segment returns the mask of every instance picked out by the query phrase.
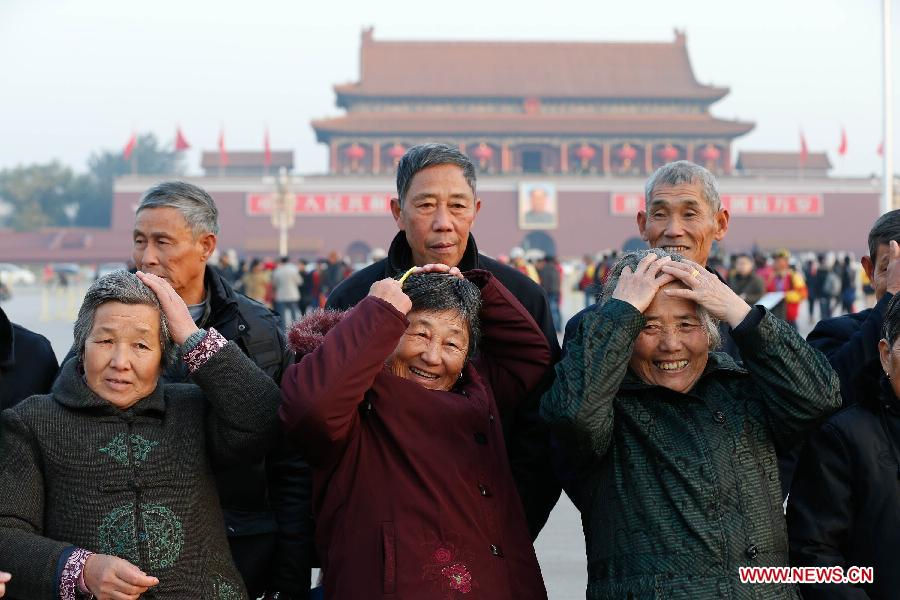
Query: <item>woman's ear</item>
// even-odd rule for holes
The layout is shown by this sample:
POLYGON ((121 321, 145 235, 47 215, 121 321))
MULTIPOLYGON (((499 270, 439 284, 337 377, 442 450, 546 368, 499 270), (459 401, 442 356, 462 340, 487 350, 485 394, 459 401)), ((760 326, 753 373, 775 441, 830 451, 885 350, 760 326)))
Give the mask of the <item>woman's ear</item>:
POLYGON ((891 377, 890 351, 891 349, 889 343, 886 339, 881 339, 878 344, 879 356, 882 368, 889 378, 891 377))

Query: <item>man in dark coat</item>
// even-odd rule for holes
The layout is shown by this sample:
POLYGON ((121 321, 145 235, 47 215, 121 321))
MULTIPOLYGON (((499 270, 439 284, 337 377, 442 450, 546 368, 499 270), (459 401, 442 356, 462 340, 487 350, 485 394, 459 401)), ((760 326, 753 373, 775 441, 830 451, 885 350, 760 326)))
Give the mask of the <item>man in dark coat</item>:
MULTIPOLYGON (((559 346, 547 299, 541 288, 526 276, 513 269, 479 253, 470 230, 481 204, 476 194, 475 169, 470 160, 456 148, 442 144, 424 144, 409 149, 398 164, 397 183, 398 197, 391 201, 392 212, 400 231, 392 241, 387 257, 354 274, 335 288, 328 298, 327 308, 347 309, 365 297, 374 282, 401 274, 413 266, 437 263, 458 267, 462 271, 482 269, 492 273, 524 306, 542 329, 551 347, 552 363, 559 359, 559 346)), ((524 507, 532 538, 536 538, 558 499, 560 490, 550 459, 548 430, 537 414, 542 385, 536 393, 521 402, 516 411, 503 419, 504 435, 513 475, 524 507)))
MULTIPOLYGON (((226 339, 231 340, 278 384, 287 365, 293 364, 293 354, 287 349, 283 326, 279 317, 261 304, 235 292, 224 278, 206 264, 216 245, 218 211, 211 197, 199 187, 182 182, 167 182, 150 189, 144 196, 137 210, 133 241, 133 260, 138 269, 165 278, 187 304, 193 318, 201 328, 215 327, 226 339)), ((278 598, 306 598, 309 589, 311 552, 313 547, 310 500, 311 484, 309 469, 295 451, 282 448, 247 467, 216 469, 215 473, 233 557, 252 598, 267 592, 278 598)), ((187 369, 167 370, 163 378, 170 383, 188 381, 187 369)))
POLYGON ((840 377, 843 406, 854 404, 861 398, 876 398, 879 393, 879 380, 882 372, 878 355, 878 346, 887 305, 900 288, 900 246, 896 245, 900 238, 900 210, 893 210, 879 217, 869 232, 868 243, 869 254, 861 259, 862 266, 872 283, 875 290, 876 304, 873 308, 820 321, 806 339, 812 346, 824 353, 840 377))
POLYGON ((57 374, 58 364, 49 341, 43 336, 11 322, 0 307, 0 410, 11 408, 24 399, 32 395, 48 393, 57 374))

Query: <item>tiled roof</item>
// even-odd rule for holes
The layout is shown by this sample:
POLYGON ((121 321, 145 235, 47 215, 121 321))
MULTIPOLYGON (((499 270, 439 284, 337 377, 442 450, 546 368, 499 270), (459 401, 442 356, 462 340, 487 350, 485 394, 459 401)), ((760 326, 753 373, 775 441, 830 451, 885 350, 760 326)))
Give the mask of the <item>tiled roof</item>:
MULTIPOLYGON (((228 161, 226 167, 256 167, 263 168, 265 164, 264 160, 265 156, 263 151, 227 151, 227 155, 228 161)), ((293 168, 293 151, 271 151, 271 166, 276 168, 284 166, 289 169, 293 168)), ((217 168, 221 165, 219 161, 220 157, 218 151, 204 151, 202 155, 201 167, 205 169, 217 168)))
POLYGON ((826 152, 809 152, 805 164, 801 164, 800 152, 762 152, 740 151, 736 165, 736 169, 745 171, 757 170, 799 170, 801 167, 807 169, 828 170, 833 168, 826 152))
POLYGON ((447 41, 375 41, 370 29, 363 32, 359 82, 334 87, 339 96, 436 97, 506 97, 660 99, 717 100, 728 94, 729 89, 699 84, 695 78, 688 55, 684 33, 677 32, 674 42, 650 43, 447 41))

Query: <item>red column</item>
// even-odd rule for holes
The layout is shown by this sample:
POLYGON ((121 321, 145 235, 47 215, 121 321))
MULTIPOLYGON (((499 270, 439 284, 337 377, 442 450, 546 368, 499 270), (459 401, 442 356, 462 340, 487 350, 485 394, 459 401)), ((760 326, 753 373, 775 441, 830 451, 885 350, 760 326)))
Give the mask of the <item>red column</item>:
POLYGON ((569 169, 568 162, 568 143, 562 142, 560 145, 560 169, 562 173, 567 173, 569 169))
POLYGON ((503 142, 501 146, 501 173, 508 173, 510 170, 510 162, 509 147, 507 142, 503 142))
POLYGON ((603 145, 603 155, 602 159, 603 169, 605 175, 609 175, 611 172, 611 144, 606 141, 603 145))
POLYGON ((380 154, 381 148, 381 144, 377 139, 372 146, 372 170, 373 174, 378 174, 380 171, 380 164, 381 158, 380 154))
POLYGON ((332 139, 330 142, 330 157, 329 162, 330 172, 333 174, 338 172, 339 165, 338 164, 338 146, 335 140, 332 139))
POLYGON ((653 144, 649 142, 645 144, 645 148, 644 162, 645 174, 650 175, 653 170, 653 164, 652 160, 653 154, 653 144))
POLYGON ((732 171, 731 151, 730 144, 726 144, 723 148, 723 162, 724 173, 731 175, 732 171))
POLYGON ((686 160, 691 162, 695 162, 694 155, 694 143, 689 141, 686 145, 686 160))

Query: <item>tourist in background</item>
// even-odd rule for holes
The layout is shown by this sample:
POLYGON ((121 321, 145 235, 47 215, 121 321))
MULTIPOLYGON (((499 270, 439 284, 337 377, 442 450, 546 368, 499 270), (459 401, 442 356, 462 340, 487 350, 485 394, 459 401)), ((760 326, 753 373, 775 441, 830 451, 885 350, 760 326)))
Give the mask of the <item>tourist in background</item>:
POLYGON ((290 324, 299 318, 301 314, 299 302, 300 298, 300 290, 303 280, 298 268, 288 257, 284 256, 272 274, 272 282, 274 290, 274 311, 281 316, 285 324, 290 324))
POLYGON ((838 269, 832 257, 822 256, 820 266, 817 272, 814 285, 817 289, 820 307, 820 321, 831 318, 835 304, 840 296, 841 290, 841 278, 837 271, 838 269))
POLYGON ((814 255, 803 262, 802 270, 804 278, 807 284, 807 291, 808 295, 807 299, 808 319, 810 323, 815 323, 815 319, 814 315, 817 302, 820 297, 820 288, 817 284, 817 274, 821 267, 821 262, 814 255))
POLYGON ((854 313, 854 304, 856 297, 856 271, 853 266, 849 255, 845 255, 840 272, 841 280, 841 292, 840 297, 842 310, 844 314, 854 313))
POLYGON ((772 267, 766 274, 764 278, 766 292, 784 292, 784 300, 773 309, 773 314, 789 323, 792 327, 797 328, 797 319, 799 315, 800 304, 805 300, 808 294, 806 283, 802 275, 794 270, 790 264, 790 252, 784 248, 774 252, 772 267))
POLYGON ((746 254, 742 254, 735 257, 733 270, 728 281, 729 287, 743 300, 751 305, 755 305, 757 302, 765 293, 763 280, 754 272, 754 264, 752 258, 746 254))
POLYGON ((554 256, 546 256, 538 261, 536 267, 538 272, 541 285, 547 296, 555 328, 558 334, 562 332, 562 319, 560 311, 562 280, 563 271, 560 265, 554 256))
POLYGON ((250 263, 249 268, 243 278, 243 284, 244 294, 248 297, 264 305, 268 306, 266 298, 270 281, 270 272, 266 270, 264 263, 258 258, 253 258, 250 263))

